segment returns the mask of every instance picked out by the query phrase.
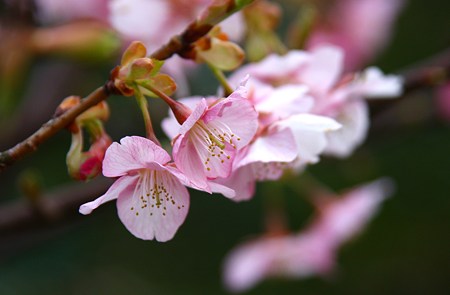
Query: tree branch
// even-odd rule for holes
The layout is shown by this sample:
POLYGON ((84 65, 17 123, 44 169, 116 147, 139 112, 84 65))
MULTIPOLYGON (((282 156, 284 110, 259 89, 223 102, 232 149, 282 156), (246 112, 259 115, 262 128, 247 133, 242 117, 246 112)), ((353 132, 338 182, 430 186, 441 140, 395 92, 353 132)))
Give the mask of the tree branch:
POLYGON ((45 141, 53 136, 59 131, 67 126, 79 115, 91 107, 97 104, 108 97, 111 90, 107 90, 107 86, 98 88, 88 96, 82 100, 80 104, 71 109, 59 116, 52 119, 47 122, 33 134, 23 141, 11 148, 1 153, 0 154, 0 173, 9 166, 26 155, 33 152, 45 141))
MULTIPOLYGON (((6 168, 25 156, 35 151, 38 146, 67 126, 79 115, 91 107, 106 99, 111 94, 118 93, 112 81, 108 81, 105 86, 97 89, 84 99, 80 104, 57 117, 50 120, 29 137, 8 150, 0 153, 0 172, 4 171, 6 168)), ((176 54, 184 56, 186 52, 190 50, 192 44, 205 35, 217 24, 254 0, 216 0, 204 11, 202 15, 190 24, 187 27, 181 34, 174 37, 166 44, 152 54, 151 57, 161 60, 165 60, 176 54)))

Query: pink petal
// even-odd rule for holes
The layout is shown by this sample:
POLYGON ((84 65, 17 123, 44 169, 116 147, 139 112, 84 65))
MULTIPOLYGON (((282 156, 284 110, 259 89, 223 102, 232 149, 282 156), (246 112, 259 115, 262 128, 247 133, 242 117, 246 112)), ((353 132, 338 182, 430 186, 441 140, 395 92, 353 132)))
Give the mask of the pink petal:
POLYGON ((297 156, 297 146, 292 132, 288 129, 272 128, 273 129, 266 134, 258 137, 253 143, 249 145, 248 149, 245 155, 238 163, 238 167, 257 162, 267 163, 272 162, 292 162, 297 156))
POLYGON ((198 150, 199 157, 201 161, 204 172, 207 177, 213 179, 219 177, 228 177, 231 172, 232 167, 233 163, 233 159, 236 153, 236 149, 229 144, 225 142, 225 148, 223 149, 216 148, 212 153, 205 149, 198 150))
POLYGON ((118 199, 117 204, 119 217, 127 229, 134 235, 139 238, 146 240, 156 239, 157 241, 164 242, 172 239, 178 229, 184 221, 187 215, 189 204, 189 194, 187 190, 175 176, 166 171, 149 171, 148 174, 142 175, 139 182, 132 193, 126 194, 121 194, 118 199), (154 192, 157 190, 158 194, 154 192))
POLYGON ((175 142, 173 149, 173 155, 177 168, 181 170, 189 179, 193 187, 202 190, 210 191, 207 181, 205 170, 204 162, 201 160, 196 148, 195 148, 194 144, 187 135, 180 135, 175 142))
POLYGON ((248 165, 241 167, 235 171, 227 178, 218 178, 212 181, 217 184, 221 185, 234 191, 232 193, 222 188, 218 187, 213 188, 214 192, 222 193, 226 197, 231 199, 234 201, 243 201, 248 200, 252 198, 255 192, 255 188, 256 184, 255 177, 251 165, 248 165))
POLYGON ((257 181, 261 181, 272 180, 272 181, 277 180, 281 177, 286 169, 292 166, 293 163, 279 162, 272 162, 266 163, 260 162, 256 162, 251 164, 250 165, 253 171, 254 176, 257 181))
POLYGON ((203 119, 208 126, 213 129, 215 128, 222 133, 226 133, 237 149, 239 149, 248 144, 255 134, 258 127, 257 115, 258 115, 253 106, 246 98, 226 98, 212 107, 205 115, 203 119))
POLYGON ((343 68, 343 53, 338 47, 330 46, 323 46, 312 51, 311 55, 311 59, 306 68, 305 68, 298 72, 298 77, 302 83, 306 84, 315 93, 325 93, 336 83, 342 72, 343 68))
POLYGON ((266 96, 264 100, 256 104, 255 107, 258 112, 272 113, 279 119, 285 118, 291 115, 301 113, 305 113, 310 111, 314 103, 312 96, 307 96, 308 88, 304 85, 285 85, 273 89, 272 93, 266 96))
POLYGON ((235 196, 236 198, 236 191, 233 189, 219 183, 217 183, 213 181, 209 181, 208 183, 213 193, 219 193, 228 198, 233 199, 235 196))
POLYGON ((131 171, 146 168, 149 162, 157 162, 161 164, 165 164, 171 160, 167 152, 150 140, 139 136, 134 136, 128 137, 128 136, 121 139, 120 144, 114 143, 107 149, 103 163, 103 174, 108 177, 118 177, 126 174, 131 171))
MULTIPOLYGON (((161 125, 163 130, 170 139, 174 138, 179 134, 181 125, 179 124, 171 110, 169 110, 169 115, 167 118, 163 119, 161 125)), ((181 103, 194 110, 200 101, 201 103, 202 97, 197 96, 195 97, 189 97, 177 100, 181 103)))
POLYGON ((192 113, 183 124, 180 129, 179 133, 182 135, 186 134, 197 122, 203 115, 207 109, 207 104, 205 99, 201 99, 203 100, 199 101, 192 113))
POLYGON ((124 193, 126 194, 132 192, 138 180, 138 176, 122 176, 113 183, 106 193, 95 200, 84 204, 80 206, 79 211, 82 214, 86 215, 91 213, 95 209, 104 203, 118 198, 118 196, 124 193))
POLYGON ((233 291, 243 291, 252 287, 265 278, 276 277, 283 277, 302 278, 309 277, 313 275, 320 275, 328 273, 332 268, 334 264, 334 254, 331 247, 317 235, 312 235, 308 233, 304 233, 297 236, 291 235, 286 236, 266 237, 242 244, 232 251, 226 258, 224 269, 224 281, 227 287, 233 291))
POLYGON ((273 249, 277 245, 273 245, 262 240, 261 242, 258 241, 246 243, 232 250, 232 251, 226 258, 224 268, 224 280, 225 284, 230 291, 240 292, 249 289, 265 278, 268 274, 272 265, 275 253, 273 249))
POLYGON ((321 209, 321 215, 312 225, 315 231, 320 232, 325 236, 328 236, 328 239, 337 246, 339 246, 358 234, 375 214, 383 201, 393 192, 393 184, 391 180, 387 179, 379 179, 368 184, 360 186, 350 190, 341 197, 325 204, 321 209))
POLYGON ((274 54, 270 55, 259 63, 253 64, 246 66, 242 67, 239 72, 247 73, 267 83, 273 82, 277 80, 290 79, 295 73, 300 68, 308 62, 310 58, 306 52, 297 50, 290 50, 287 54, 282 56, 274 54))

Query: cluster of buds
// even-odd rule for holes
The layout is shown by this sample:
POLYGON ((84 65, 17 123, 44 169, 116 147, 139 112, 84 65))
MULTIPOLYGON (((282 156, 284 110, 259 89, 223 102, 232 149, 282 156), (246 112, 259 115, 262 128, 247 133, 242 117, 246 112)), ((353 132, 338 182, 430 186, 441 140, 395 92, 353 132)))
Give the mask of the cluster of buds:
POLYGON ((140 42, 133 42, 124 53, 121 60, 121 64, 114 69, 111 74, 111 79, 114 83, 115 88, 124 96, 132 96, 139 92, 149 96, 155 96, 153 89, 157 89, 166 94, 167 95, 171 95, 176 89, 176 85, 172 78, 165 74, 159 73, 159 71, 164 62, 147 57, 147 51, 145 46, 140 42))

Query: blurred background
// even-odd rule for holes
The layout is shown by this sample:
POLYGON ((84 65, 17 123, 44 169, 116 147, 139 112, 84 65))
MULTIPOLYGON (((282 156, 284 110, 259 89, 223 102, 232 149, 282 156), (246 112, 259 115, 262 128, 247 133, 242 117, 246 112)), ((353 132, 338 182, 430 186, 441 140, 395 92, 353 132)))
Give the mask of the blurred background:
MULTIPOLYGON (((64 158, 70 146, 70 132, 63 131, 41 146, 38 151, 15 164, 0 175, 0 294, 228 294, 221 281, 223 257, 237 244, 264 231, 264 198, 261 194, 270 184, 259 185, 256 197, 249 202, 234 203, 221 196, 191 191, 191 207, 188 217, 172 241, 165 243, 135 239, 123 226, 117 216, 114 202, 104 205, 88 216, 78 215, 78 208, 84 201, 66 204, 60 212, 36 208, 38 212, 52 211, 50 216, 38 217, 31 208, 38 206, 26 189, 32 186, 37 194, 52 199, 49 206, 64 204, 64 195, 91 194, 91 200, 103 192, 107 181, 100 177, 81 187, 68 177, 64 158)), ((397 187, 395 195, 384 203, 379 213, 364 233, 341 249, 338 259, 338 269, 333 277, 298 280, 270 279, 244 294, 448 294, 450 287, 450 180, 450 122, 439 116, 434 89, 427 88, 413 92, 403 99, 377 111, 367 141, 347 161, 325 158, 318 164, 308 168, 311 174, 337 191, 386 175, 395 180, 397 187)), ((0 128, 0 147, 3 151, 27 136, 50 117, 62 98, 74 94, 85 95, 106 81, 115 59, 107 59, 97 63, 44 56, 36 58, 22 79, 23 83, 13 95, 19 97, 13 115, 3 115, 0 128)), ((391 43, 374 63, 388 73, 399 73, 450 47, 450 2, 442 0, 410 0, 396 22, 391 43)), ((107 131, 115 141, 126 135, 144 135, 144 125, 134 99, 114 96, 108 100, 111 110, 111 118, 106 124, 107 131)), ((298 230, 309 220, 312 210, 311 205, 288 187, 278 192, 287 210, 291 229, 298 230)), ((190 78, 192 93, 204 95, 215 93, 218 85, 206 69, 201 67, 190 78)), ((151 111, 155 122, 166 116, 167 110, 161 103, 151 101, 151 111)), ((3 35, 1 44, 9 36, 3 35)))

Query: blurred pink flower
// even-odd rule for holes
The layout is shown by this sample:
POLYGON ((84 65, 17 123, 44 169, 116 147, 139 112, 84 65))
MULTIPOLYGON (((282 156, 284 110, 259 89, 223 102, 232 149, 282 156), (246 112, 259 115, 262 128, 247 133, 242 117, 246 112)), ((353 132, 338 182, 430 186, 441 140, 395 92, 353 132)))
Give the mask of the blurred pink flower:
POLYGON ((360 232, 373 216, 384 199, 391 193, 392 185, 387 179, 381 179, 365 185, 354 188, 338 198, 318 198, 319 213, 305 230, 297 234, 270 236, 263 237, 243 244, 232 250, 226 258, 224 266, 224 283, 231 291, 243 291, 252 287, 262 280, 273 277, 304 278, 317 275, 325 276, 331 273, 335 265, 335 257, 339 247, 360 232))
POLYGON ((340 0, 334 2, 329 10, 323 17, 318 20, 317 24, 312 30, 311 35, 307 42, 308 49, 327 44, 331 44, 342 47, 345 52, 345 60, 344 65, 345 71, 353 71, 365 65, 373 59, 387 44, 393 31, 392 28, 398 14, 404 5, 405 0, 340 0))
POLYGON ((327 133, 328 142, 326 148, 328 154, 343 157, 349 156, 353 151, 365 138, 368 127, 368 116, 367 107, 364 99, 374 97, 372 98, 394 97, 399 95, 402 90, 402 80, 397 76, 389 75, 385 76, 378 68, 369 68, 362 72, 342 77, 343 67, 343 51, 337 47, 331 46, 317 47, 310 52, 297 50, 288 52, 285 56, 271 55, 259 62, 242 67, 230 77, 230 81, 234 84, 248 74, 252 77, 248 84, 250 95, 254 97, 256 109, 265 110, 261 106, 268 105, 272 111, 278 118, 285 117, 289 114, 285 110, 291 110, 291 115, 300 107, 304 108, 304 112, 336 119, 344 127, 335 132, 327 133), (311 101, 310 111, 300 103, 302 96, 308 96, 311 101), (289 89, 288 96, 284 90, 282 95, 278 95, 276 100, 271 100, 270 96, 284 88, 289 89))
POLYGON ((328 240, 329 244, 337 248, 358 234, 376 213, 382 202, 393 193, 394 187, 393 182, 387 178, 382 178, 367 184, 361 185, 351 189, 337 197, 327 197, 319 196, 316 198, 319 214, 310 225, 309 230, 317 233, 328 240))
POLYGON ((172 239, 178 229, 185 220, 189 205, 189 194, 183 183, 187 182, 186 177, 169 163, 170 157, 165 150, 146 138, 135 136, 122 138, 120 143, 114 143, 107 149, 103 165, 103 174, 108 177, 119 177, 106 193, 93 201, 82 205, 79 210, 81 214, 89 214, 103 203, 116 199, 119 218, 128 230, 136 237, 147 240, 155 239, 162 242, 172 239))
POLYGON ((280 277, 303 278, 320 274, 325 275, 331 271, 334 265, 334 254, 328 246, 325 241, 322 241, 320 236, 307 233, 297 235, 286 235, 271 237, 264 237, 251 241, 245 243, 232 250, 226 258, 224 266, 224 283, 228 289, 235 292, 244 291, 254 286, 261 281, 270 277, 280 277))
POLYGON ((437 88, 436 97, 436 104, 438 115, 444 120, 448 122, 450 122, 450 84, 448 81, 447 83, 437 88))

